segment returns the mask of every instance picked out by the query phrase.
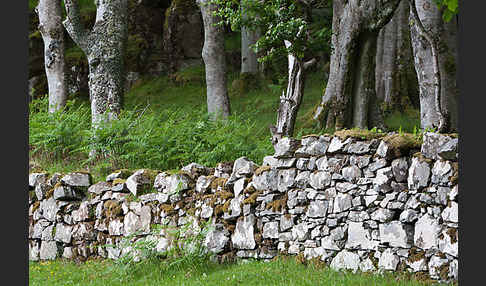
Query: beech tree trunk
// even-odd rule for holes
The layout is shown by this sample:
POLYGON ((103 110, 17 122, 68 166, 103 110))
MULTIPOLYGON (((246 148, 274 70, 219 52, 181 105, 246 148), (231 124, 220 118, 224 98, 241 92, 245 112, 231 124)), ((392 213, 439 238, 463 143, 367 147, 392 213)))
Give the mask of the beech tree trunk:
MULTIPOLYGON (((249 47, 255 44, 259 37, 259 31, 251 30, 245 26, 241 26, 241 73, 252 73, 254 74, 259 72, 258 67, 257 54, 249 47)), ((245 7, 241 7, 242 16, 245 20, 248 17, 245 11, 245 7)))
POLYGON ((378 101, 383 110, 401 110, 415 101, 415 94, 418 94, 418 85, 413 62, 409 23, 409 6, 408 1, 401 1, 390 22, 383 27, 379 32, 376 59, 376 67, 375 71, 376 91, 378 101))
POLYGON ((230 103, 227 88, 226 67, 224 45, 224 32, 222 26, 215 26, 219 21, 219 17, 214 16, 213 13, 217 9, 217 5, 213 4, 208 0, 196 0, 201 10, 204 26, 204 44, 202 52, 202 57, 205 64, 205 68, 207 91, 207 100, 208 112, 213 119, 220 117, 227 118, 230 114, 230 103))
POLYGON ((94 25, 91 30, 86 30, 83 25, 76 0, 65 0, 67 16, 63 23, 68 33, 77 45, 81 48, 88 58, 89 72, 89 91, 91 103, 92 122, 92 126, 96 128, 102 121, 116 119, 122 107, 122 101, 124 89, 125 74, 124 65, 124 56, 127 37, 127 0, 96 0, 95 3, 97 7, 96 20, 94 25))
POLYGON ((383 127, 383 119, 379 111, 375 88, 375 63, 377 39, 380 29, 389 22, 401 0, 380 1, 372 0, 351 0, 347 1, 333 0, 332 47, 329 80, 320 104, 316 109, 313 118, 328 128, 340 129, 354 127, 365 128, 376 127, 383 127))
POLYGON ((55 0, 40 0, 36 9, 39 16, 39 30, 42 36, 44 44, 44 61, 47 80, 48 84, 49 100, 49 106, 48 111, 52 113, 64 107, 67 99, 67 92, 66 75, 64 55, 65 48, 64 37, 64 29, 62 25, 62 18, 61 1, 55 0))
POLYGON ((432 1, 428 0, 410 0, 410 9, 411 35, 414 57, 415 68, 417 75, 419 86, 420 107, 421 115, 421 128, 435 128, 442 132, 457 131, 457 105, 458 91, 456 81, 457 49, 456 39, 457 29, 456 20, 454 17, 450 22, 445 23, 442 18, 442 13, 432 1), (413 7, 414 3, 417 15, 414 15, 413 7))

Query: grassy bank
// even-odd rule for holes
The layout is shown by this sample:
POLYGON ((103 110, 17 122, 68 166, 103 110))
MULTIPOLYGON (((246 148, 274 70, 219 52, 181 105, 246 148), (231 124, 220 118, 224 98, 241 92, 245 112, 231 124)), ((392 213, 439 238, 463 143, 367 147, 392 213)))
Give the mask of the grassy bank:
POLYGON ((432 281, 421 281, 416 279, 411 275, 386 273, 382 275, 363 273, 338 272, 324 266, 318 266, 314 264, 304 265, 299 263, 293 258, 280 258, 270 262, 252 261, 247 263, 219 264, 209 262, 199 265, 174 269, 167 269, 163 262, 148 264, 127 275, 120 274, 111 260, 89 260, 80 264, 60 260, 48 262, 30 262, 29 267, 29 285, 98 285, 102 286, 127 285, 264 285, 337 285, 342 286, 351 285, 356 286, 360 285, 389 286, 397 285, 406 286, 433 285, 432 281))

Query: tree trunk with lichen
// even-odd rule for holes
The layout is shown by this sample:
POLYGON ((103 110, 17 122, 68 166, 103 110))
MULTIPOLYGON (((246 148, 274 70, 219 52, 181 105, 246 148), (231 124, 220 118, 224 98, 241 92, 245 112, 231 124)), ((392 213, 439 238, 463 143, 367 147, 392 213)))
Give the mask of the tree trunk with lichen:
POLYGON ((83 51, 88 58, 89 72, 89 91, 91 103, 92 125, 96 129, 102 121, 108 121, 117 118, 121 109, 124 89, 125 74, 124 65, 124 56, 127 37, 127 0, 100 0, 94 1, 97 7, 95 23, 91 30, 85 29, 81 20, 79 9, 76 0, 65 0, 66 11, 67 16, 63 23, 69 35, 74 41, 83 51))
POLYGON ((433 2, 429 0, 410 0, 410 11, 411 37, 413 49, 415 68, 417 75, 419 85, 419 89, 421 121, 421 128, 435 128, 442 132, 457 131, 457 109, 458 91, 456 81, 457 49, 456 37, 457 31, 457 24, 455 18, 446 24, 443 20, 441 12, 433 2), (415 3, 416 14, 415 16, 413 9, 415 3))
POLYGON ((219 18, 212 13, 217 10, 217 5, 213 4, 208 0, 196 0, 200 7, 203 19, 204 27, 204 43, 202 53, 202 57, 205 64, 205 68, 207 92, 207 100, 208 112, 213 119, 218 117, 227 118, 230 114, 230 105, 227 87, 225 54, 224 49, 224 32, 222 26, 214 25, 219 22, 219 18))
POLYGON ((380 29, 389 22, 401 0, 380 1, 366 0, 359 1, 355 0, 346 1, 333 0, 332 47, 329 80, 320 104, 314 112, 313 119, 318 121, 322 127, 340 129, 354 127, 364 128, 383 127, 383 121, 376 97, 375 86, 375 62, 377 39, 380 29))
MULTIPOLYGON (((293 137, 294 129, 298 111, 302 100, 305 82, 305 70, 316 63, 318 61, 314 58, 309 61, 305 62, 291 54, 288 54, 288 79, 286 91, 282 91, 277 117, 277 121, 276 126, 270 126, 270 130, 272 135, 272 143, 276 144, 281 137, 293 137)), ((291 44, 289 41, 284 41, 286 48, 290 48, 291 44)))
POLYGON ((64 56, 65 47, 64 38, 64 31, 61 18, 62 13, 61 2, 56 0, 40 0, 36 9, 39 16, 39 28, 44 44, 44 65, 48 84, 49 100, 49 105, 48 112, 52 113, 61 109, 65 106, 67 98, 66 71, 64 56))
POLYGON ((376 59, 375 80, 375 86, 378 101, 383 111, 402 110, 408 107, 414 103, 418 103, 418 95, 418 85, 415 71, 413 63, 412 50, 410 39, 409 16, 409 8, 408 1, 401 1, 390 22, 379 31, 376 59))

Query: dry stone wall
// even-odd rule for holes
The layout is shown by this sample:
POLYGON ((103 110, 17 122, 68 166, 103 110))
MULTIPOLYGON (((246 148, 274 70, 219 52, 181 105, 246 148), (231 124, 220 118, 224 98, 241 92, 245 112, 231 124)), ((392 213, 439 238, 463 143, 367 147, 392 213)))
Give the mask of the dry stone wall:
POLYGON ((220 163, 213 169, 193 163, 176 172, 160 172, 144 169, 133 172, 121 170, 107 176, 106 181, 92 184, 90 174, 84 173, 57 174, 33 173, 29 174, 29 246, 30 260, 99 256, 116 259, 127 250, 119 245, 123 238, 135 234, 135 239, 155 239, 157 251, 165 251, 171 247, 170 235, 163 230, 153 234, 154 226, 181 227, 189 224, 196 233, 209 220, 211 228, 204 241, 205 246, 220 259, 247 258, 270 259, 279 254, 301 255, 304 259, 320 259, 335 269, 350 269, 356 271, 405 271, 418 272, 443 281, 458 280, 458 189, 457 138, 427 132, 422 147, 416 150, 411 147, 406 148, 389 140, 309 136, 302 139, 283 138, 275 145, 275 155, 265 157, 261 167, 244 157, 230 163, 220 163))

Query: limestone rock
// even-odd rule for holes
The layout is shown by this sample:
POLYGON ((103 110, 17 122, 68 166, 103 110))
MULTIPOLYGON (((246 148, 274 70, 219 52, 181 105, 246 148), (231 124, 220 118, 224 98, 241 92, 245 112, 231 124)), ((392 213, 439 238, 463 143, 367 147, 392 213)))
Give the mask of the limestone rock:
POLYGON ((278 190, 281 192, 285 192, 291 187, 294 185, 296 173, 296 169, 290 169, 278 170, 278 190))
POLYGON ((449 206, 445 208, 441 215, 442 219, 445 221, 456 223, 458 223, 458 203, 454 202, 451 202, 449 206))
POLYGON ((203 245, 211 252, 217 254, 217 253, 221 253, 224 249, 226 245, 229 240, 229 232, 221 225, 209 231, 204 240, 203 245))
POLYGON ((292 228, 294 224, 293 219, 293 217, 289 215, 281 215, 280 218, 280 231, 284 232, 292 228))
POLYGON ((453 138, 444 144, 439 146, 439 148, 437 151, 438 156, 443 159, 446 160, 457 160, 458 143, 458 139, 457 138, 453 138))
POLYGON ((352 252, 350 252, 346 250, 342 250, 333 258, 330 267, 335 270, 343 270, 341 269, 351 270, 355 272, 359 269, 360 261, 360 256, 352 252))
MULTIPOLYGON (((366 154, 370 153, 373 143, 372 141, 357 141, 357 142, 349 144, 347 147, 345 151, 352 154, 366 154)), ((375 147, 376 149, 376 144, 375 147)))
POLYGON ((328 186, 330 186, 331 180, 331 175, 329 172, 323 171, 316 171, 312 173, 311 172, 309 182, 312 188, 317 189, 323 189, 328 186))
POLYGON ((348 238, 346 243, 345 248, 350 249, 365 249, 376 250, 379 242, 371 240, 371 235, 370 230, 364 228, 362 222, 354 222, 350 221, 348 224, 348 238))
POLYGON ((254 238, 254 227, 256 220, 255 216, 252 214, 248 216, 240 217, 237 221, 236 226, 233 234, 231 238, 233 245, 236 249, 254 249, 256 245, 254 238))
POLYGON ((327 213, 328 205, 329 205, 328 201, 323 201, 318 200, 310 202, 306 215, 311 218, 314 218, 325 217, 327 213))
POLYGON ((350 166, 342 169, 342 174, 343 178, 349 182, 356 183, 357 181, 362 175, 361 169, 360 169, 356 166, 350 166))
POLYGON ((379 208, 371 214, 371 219, 374 220, 384 223, 384 222, 388 222, 392 220, 395 214, 395 212, 391 210, 382 208, 379 208))
POLYGON ((195 190, 199 193, 205 193, 209 188, 212 181, 210 178, 210 177, 202 175, 203 176, 199 176, 196 182, 195 190))
POLYGON ((449 137, 441 134, 430 132, 426 132, 423 136, 423 142, 421 148, 421 153, 427 158, 436 160, 437 158, 438 160, 438 152, 440 149, 440 147, 446 145, 452 138, 449 137))
POLYGON ((85 201, 81 203, 78 209, 73 211, 72 214, 72 218, 75 223, 87 220, 89 217, 90 209, 90 205, 88 201, 85 201))
POLYGON ((407 180, 408 170, 408 165, 407 158, 405 157, 394 159, 391 164, 392 171, 396 181, 399 182, 404 182, 407 180))
POLYGON ((350 138, 347 139, 343 142, 340 138, 336 137, 333 137, 328 148, 327 152, 330 153, 336 153, 341 152, 343 151, 345 146, 351 142, 353 140, 350 138))
POLYGON ((293 156, 295 151, 299 148, 300 144, 300 140, 295 140, 297 139, 286 137, 282 137, 274 146, 275 152, 274 157, 278 159, 279 158, 288 158, 293 156))
POLYGON ((70 173, 62 177, 61 180, 65 185, 73 187, 89 187, 91 184, 91 175, 88 173, 78 173, 74 172, 76 173, 70 173))
POLYGON ((211 169, 200 164, 193 162, 185 166, 181 169, 181 171, 191 175, 193 179, 200 176, 206 176, 210 175, 211 171, 211 169))
POLYGON ((445 258, 442 258, 437 255, 433 255, 430 259, 428 265, 429 270, 429 274, 431 277, 432 278, 439 279, 441 275, 440 276, 441 270, 440 272, 441 268, 449 261, 445 258))
POLYGON ((439 236, 439 240, 438 245, 440 251, 444 253, 446 253, 455 257, 458 257, 458 232, 456 228, 447 228, 443 230, 439 236))
POLYGON ((40 250, 39 243, 36 241, 29 240, 29 260, 32 261, 37 261, 39 260, 40 250))
POLYGON ((303 157, 320 156, 325 155, 326 152, 329 145, 329 141, 322 140, 316 137, 305 137, 307 138, 303 138, 301 143, 302 145, 303 146, 295 151, 295 155, 298 157, 303 157))
POLYGON ((99 195, 111 190, 111 186, 112 187, 110 183, 102 181, 92 185, 88 188, 88 192, 94 194, 99 195))
POLYGON ((41 260, 53 260, 59 257, 60 256, 61 248, 56 241, 42 241, 41 244, 40 250, 40 254, 39 256, 41 260))
POLYGON ((251 176, 257 168, 258 166, 252 161, 245 157, 241 157, 237 159, 236 159, 233 166, 231 175, 226 183, 226 185, 233 185, 236 180, 240 178, 247 177, 251 176))
POLYGON ((55 188, 53 194, 53 198, 57 200, 67 201, 76 200, 81 200, 83 196, 78 192, 74 189, 68 186, 62 186, 62 185, 55 188))
POLYGON ((310 175, 311 175, 310 171, 300 171, 296 177, 295 178, 294 185, 296 188, 300 188, 304 189, 305 188, 309 185, 310 179, 310 175))
POLYGON ((419 216, 419 212, 415 210, 411 209, 406 209, 400 214, 399 221, 405 223, 411 223, 417 220, 419 216))
POLYGON ((54 238, 55 241, 62 242, 67 244, 71 242, 72 234, 72 226, 69 226, 62 223, 58 223, 57 225, 56 223, 56 230, 54 238))
POLYGON ((57 202, 56 201, 52 196, 50 199, 44 200, 40 202, 40 208, 42 211, 43 217, 52 222, 54 222, 58 213, 60 209, 57 202))
POLYGON ((127 178, 126 182, 126 186, 131 193, 135 196, 141 195, 145 191, 151 187, 154 179, 152 178, 151 177, 150 171, 143 169, 139 170, 138 170, 133 174, 127 178))
POLYGON ((308 238, 309 234, 309 228, 307 223, 306 222, 302 222, 292 227, 292 238, 293 240, 304 241, 308 238))
POLYGON ((39 184, 44 183, 46 183, 48 176, 48 174, 46 173, 30 173, 29 176, 29 187, 34 188, 39 184))
POLYGON ((451 169, 452 171, 452 167, 451 164, 447 161, 443 161, 437 160, 434 164, 432 170, 431 182, 435 184, 446 185, 449 183, 449 178, 450 178, 452 174, 451 169))
POLYGON ((338 193, 334 199, 333 206, 333 213, 339 213, 347 210, 351 208, 352 206, 352 196, 348 194, 342 193, 338 193))
POLYGON ((276 169, 271 169, 264 171, 258 175, 254 175, 253 178, 253 184, 256 190, 267 190, 276 191, 278 188, 278 174, 276 169))
POLYGON ((420 162, 419 158, 412 158, 412 163, 409 169, 408 178, 408 188, 411 190, 418 190, 423 188, 427 186, 429 181, 430 173, 430 167, 428 163, 424 161, 420 162))
POLYGON ((393 247, 410 248, 411 246, 412 237, 413 233, 413 229, 410 225, 406 225, 398 221, 390 221, 392 222, 381 224, 379 225, 380 241, 381 244, 387 243, 393 247))
POLYGON ((269 222, 265 223, 263 227, 263 231, 262 235, 264 239, 266 238, 277 239, 279 234, 278 230, 279 228, 279 223, 276 221, 272 221, 274 222, 269 222))
POLYGON ((378 264, 379 269, 390 270, 395 271, 400 260, 398 256, 394 254, 392 249, 391 248, 387 248, 383 253, 381 253, 378 264))
POLYGON ((440 227, 438 220, 433 218, 428 214, 426 214, 419 218, 419 219, 415 224, 414 239, 414 243, 416 246, 426 250, 428 249, 437 248, 438 244, 438 238, 440 227))

